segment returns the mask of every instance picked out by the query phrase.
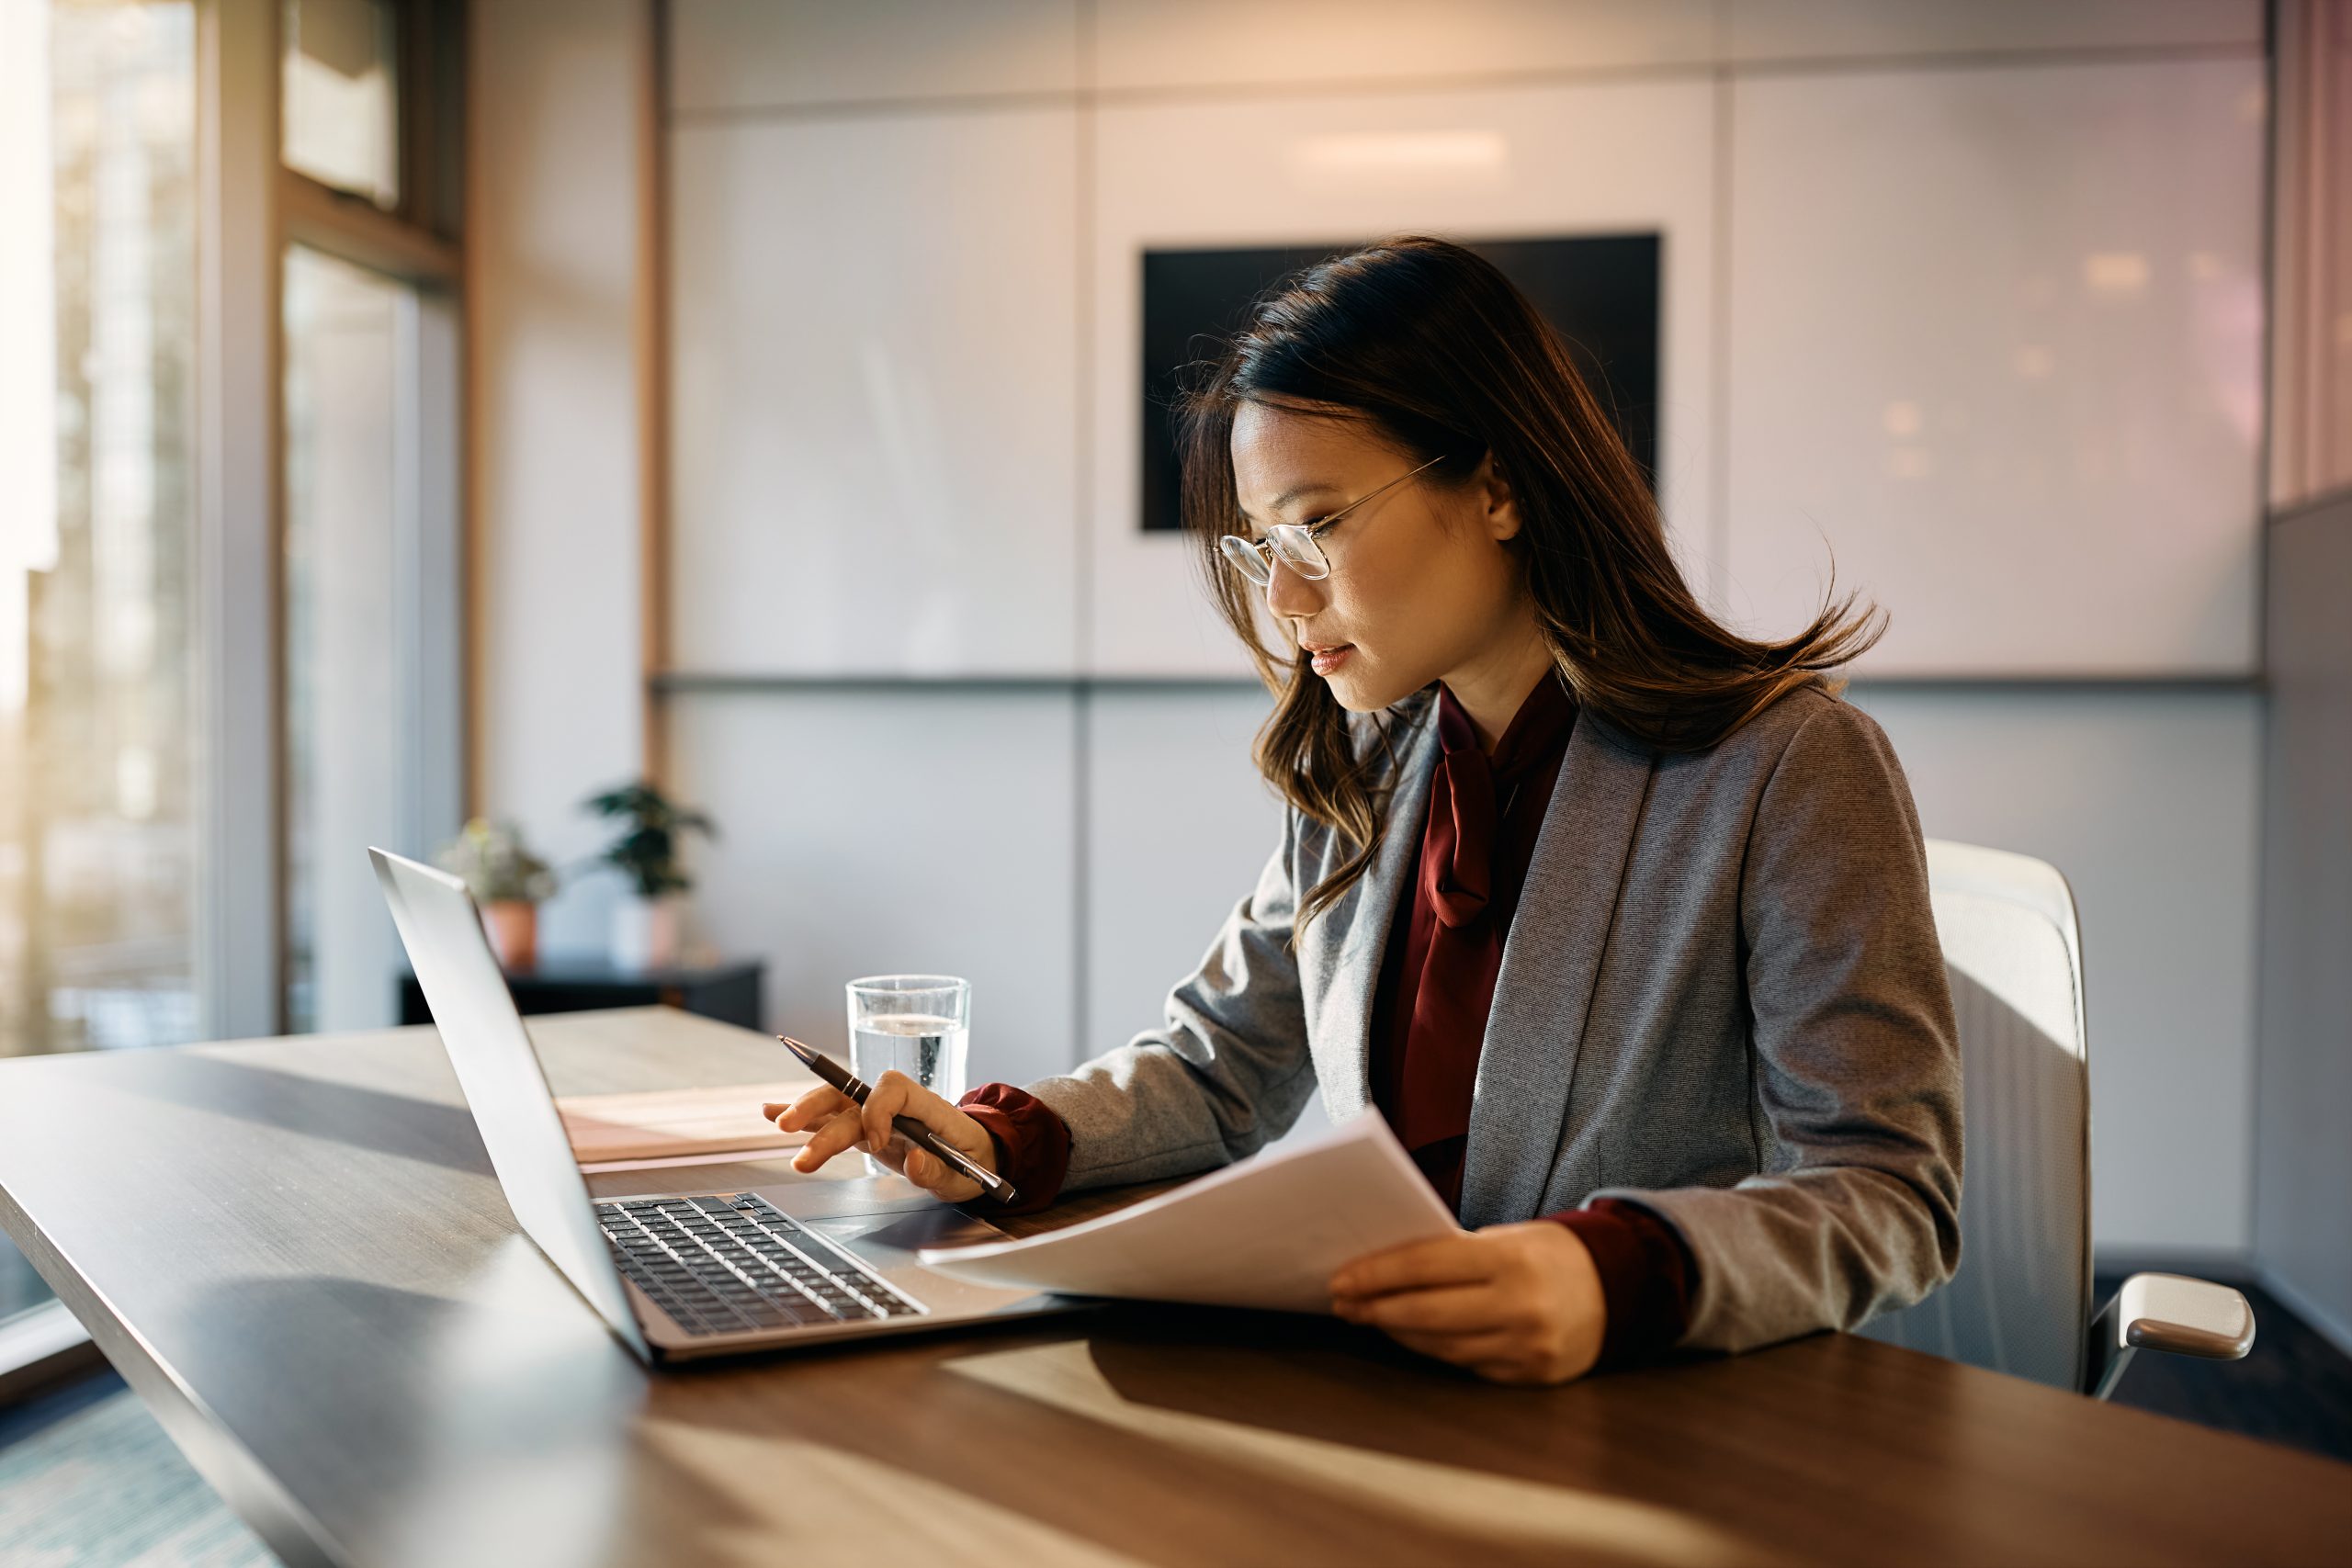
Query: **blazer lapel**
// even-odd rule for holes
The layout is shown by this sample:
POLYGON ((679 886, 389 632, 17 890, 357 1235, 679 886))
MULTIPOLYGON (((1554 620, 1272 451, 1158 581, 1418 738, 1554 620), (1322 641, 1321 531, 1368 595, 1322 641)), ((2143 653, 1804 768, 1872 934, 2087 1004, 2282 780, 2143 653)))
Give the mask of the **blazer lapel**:
POLYGON ((1310 1036, 1326 1111, 1335 1122, 1352 1117, 1370 1106, 1368 1059, 1371 1016, 1387 936, 1406 879, 1417 864, 1422 822, 1431 784, 1431 759, 1438 743, 1434 701, 1424 704, 1396 738, 1400 771, 1390 800, 1384 839, 1366 874, 1316 923, 1338 934, 1310 1036))
POLYGON ((1505 946, 1478 1066, 1467 1141, 1461 1213, 1473 1227, 1536 1216, 1564 1142, 1572 1077, 1652 767, 1650 756, 1587 714, 1577 716, 1505 946))

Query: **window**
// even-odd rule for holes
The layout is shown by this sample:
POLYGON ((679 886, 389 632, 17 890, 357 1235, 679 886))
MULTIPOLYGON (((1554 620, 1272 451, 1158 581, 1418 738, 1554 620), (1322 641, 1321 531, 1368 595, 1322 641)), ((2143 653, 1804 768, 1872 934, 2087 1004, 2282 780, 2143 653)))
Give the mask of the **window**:
POLYGON ((290 1032, 368 1028, 394 1022, 401 952, 364 852, 372 843, 419 855, 454 834, 461 816, 456 455, 459 388, 455 249, 435 215, 454 211, 447 142, 453 8, 431 0, 283 0, 280 8, 280 206, 289 240, 280 268, 283 513, 277 540, 280 785, 278 1020, 290 1032))
MULTIPOLYGON (((366 872, 368 841, 419 852, 454 832, 459 818, 458 545, 456 0, 0 0, 0 1056, 174 1044, 217 1033, 390 1021, 399 949, 366 872)), ((47 1306, 40 1280, 0 1240, 0 1321, 47 1306)))
MULTIPOLYGON (((194 268, 194 17, 190 4, 17 4, 0 44, 0 157, 7 220, 0 223, 1 463, 10 491, 0 537, 0 1055, 187 1042, 198 1028, 192 961, 198 847, 190 801, 197 738, 191 682, 194 268)), ((47 1296, 36 1275, 0 1241, 0 1318, 47 1296)))
POLYGON ((401 199, 397 16, 385 0, 284 0, 282 20, 281 158, 285 165, 336 189, 366 197, 383 209, 393 209, 401 199))
POLYGON ((425 427, 432 410, 448 408, 456 380, 450 307, 412 286, 299 245, 288 252, 284 273, 285 516, 282 565, 286 779, 286 1027, 292 1032, 373 1027, 394 1022, 393 989, 402 955, 363 849, 375 843, 416 853, 452 832, 457 816, 453 498, 445 484, 454 430, 425 427))

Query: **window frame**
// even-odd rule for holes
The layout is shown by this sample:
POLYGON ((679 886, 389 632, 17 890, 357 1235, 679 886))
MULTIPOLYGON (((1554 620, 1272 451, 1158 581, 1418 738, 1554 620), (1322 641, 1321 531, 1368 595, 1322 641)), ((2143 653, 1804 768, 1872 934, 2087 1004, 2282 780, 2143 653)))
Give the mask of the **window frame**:
MULTIPOLYGON (((198 715, 204 744, 198 818, 209 852, 200 862, 196 976, 205 1037, 226 1040, 281 1033, 287 1024, 288 773, 283 557, 286 541, 283 301, 285 255, 297 243, 415 288, 462 401, 464 62, 462 0, 395 0, 401 197, 390 210, 286 166, 282 155, 282 0, 198 0, 198 715)), ((462 412, 455 423, 428 422, 438 434, 417 459, 434 473, 451 475, 449 528, 417 543, 422 568, 445 570, 462 601, 466 525, 462 412)), ((440 658, 422 636, 405 636, 402 660, 461 694, 464 648, 440 658)), ((426 769, 464 778, 462 717, 447 726, 446 764, 426 769)), ((465 615, 434 615, 434 630, 462 638, 465 615)), ((408 592, 402 626, 434 612, 408 592)))

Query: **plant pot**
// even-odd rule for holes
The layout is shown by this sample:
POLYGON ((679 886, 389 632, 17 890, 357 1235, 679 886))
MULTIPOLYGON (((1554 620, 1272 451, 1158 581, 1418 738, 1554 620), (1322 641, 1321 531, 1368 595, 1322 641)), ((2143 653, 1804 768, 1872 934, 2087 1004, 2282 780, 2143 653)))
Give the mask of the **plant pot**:
POLYGON ((536 967, 537 945, 537 905, 526 899, 492 900, 481 908, 485 932, 503 969, 526 972, 536 967))
POLYGON ((652 899, 634 896, 625 897, 615 906, 612 930, 611 960, 616 969, 627 972, 640 972, 674 966, 680 959, 684 899, 673 894, 652 899))

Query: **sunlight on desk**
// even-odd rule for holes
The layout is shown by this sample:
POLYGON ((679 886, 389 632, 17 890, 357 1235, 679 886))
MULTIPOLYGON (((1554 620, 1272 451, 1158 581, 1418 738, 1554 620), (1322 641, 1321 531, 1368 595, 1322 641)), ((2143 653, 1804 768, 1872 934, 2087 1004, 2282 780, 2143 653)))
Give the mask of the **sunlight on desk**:
MULTIPOLYGON (((943 1370, 996 1389, 1224 1464, 1239 1462, 1292 1488, 1319 1493, 1374 1518, 1392 1516, 1418 1530, 1434 1527, 1470 1541, 1514 1552, 1532 1549, 1633 1563, 1701 1565, 1780 1562, 1760 1546, 1697 1520, 1643 1503, 1472 1470, 1138 1402, 1114 1386, 1087 1341, 1073 1341, 956 1358, 943 1370)), ((1495 1398, 1525 1397, 1497 1389, 1495 1398)))
MULTIPOLYGON (((1017 1562, 1035 1568, 1125 1568, 1144 1561, 1069 1533, 953 1483, 877 1455, 812 1440, 656 1417, 644 1424, 638 1439, 640 1450, 671 1474, 692 1479, 697 1492, 693 1518, 695 1562, 713 1565, 872 1560, 1017 1562)), ((854 1423, 858 1413, 843 1407, 841 1419, 854 1423)))

